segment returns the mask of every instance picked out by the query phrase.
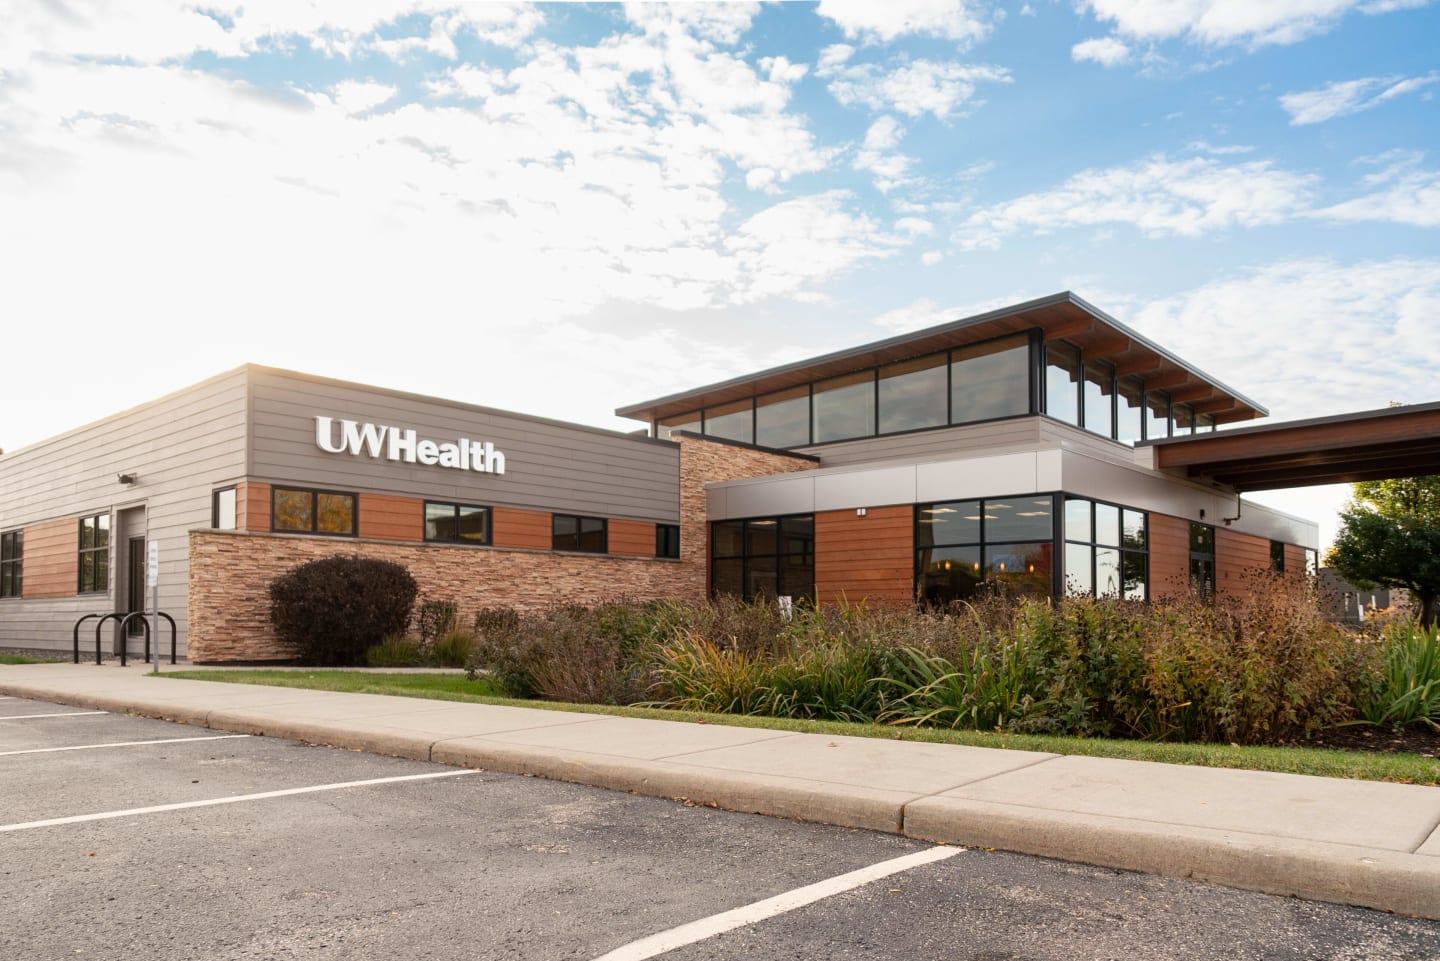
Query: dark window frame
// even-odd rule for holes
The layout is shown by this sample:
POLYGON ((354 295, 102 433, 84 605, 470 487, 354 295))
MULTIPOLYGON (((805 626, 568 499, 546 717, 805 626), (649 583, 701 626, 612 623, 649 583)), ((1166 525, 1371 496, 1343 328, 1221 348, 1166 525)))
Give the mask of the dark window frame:
POLYGON ((680 559, 680 525, 657 523, 655 526, 656 536, 655 557, 665 559, 680 559))
POLYGON ((989 549, 1022 544, 1049 543, 1051 551, 1050 597, 1055 597, 1061 589, 1061 565, 1058 559, 1063 548, 1062 525, 1058 512, 1063 509, 1065 494, 1057 491, 1049 491, 971 498, 958 498, 914 504, 912 526, 912 593, 918 601, 924 604, 921 557, 923 552, 938 549, 975 547, 979 552, 982 576, 980 583, 984 584, 985 558, 989 549), (1022 539, 987 539, 986 502, 1013 500, 1022 497, 1037 498, 1046 497, 1050 499, 1050 537, 1044 540, 1022 539), (976 540, 936 542, 922 546, 920 537, 922 513, 939 505, 971 501, 977 503, 980 519, 977 525, 976 540))
POLYGON ((552 513, 552 550, 559 552, 582 553, 599 555, 608 553, 608 518, 564 513, 552 513), (575 542, 574 546, 560 546, 558 540, 562 535, 556 531, 556 525, 562 518, 576 521, 575 542), (582 546, 585 532, 583 528, 586 521, 599 522, 600 547, 596 549, 582 546))
POLYGON ((1215 597, 1216 588, 1216 530, 1214 526, 1192 521, 1190 525, 1188 542, 1189 550, 1189 577, 1191 587, 1207 599, 1215 597), (1207 536, 1209 547, 1208 551, 1196 549, 1196 537, 1203 532, 1208 532, 1207 536), (1200 565, 1198 578, 1196 564, 1200 565))
POLYGON ((237 485, 230 485, 225 487, 218 488, 212 491, 212 511, 211 528, 219 530, 233 530, 238 527, 239 507, 238 489, 237 485), (220 496, 228 492, 235 495, 235 503, 232 510, 236 522, 228 527, 220 527, 220 496))
POLYGON ((84 516, 78 519, 77 544, 77 594, 107 594, 109 590, 110 548, 110 515, 108 511, 84 516), (92 522, 95 535, 89 547, 84 546, 84 530, 87 522, 92 522), (102 529, 105 534, 105 542, 102 546, 94 543, 102 529), (104 578, 100 577, 102 556, 104 560, 104 578), (100 523, 103 517, 104 525, 100 523))
POLYGON ((739 518, 710 522, 710 597, 719 596, 714 577, 716 561, 739 561, 742 598, 747 601, 755 600, 758 596, 750 590, 753 559, 773 561, 775 568, 774 592, 769 599, 779 598, 787 559, 799 558, 808 563, 810 570, 809 591, 803 594, 795 593, 788 595, 796 600, 814 601, 815 593, 814 573, 815 553, 814 512, 804 512, 792 514, 739 518), (714 535, 714 531, 719 525, 740 523, 740 553, 718 554, 718 540, 714 535), (750 526, 757 523, 776 524, 774 552, 752 552, 750 526), (798 537, 787 530, 787 522, 798 522, 809 522, 809 537, 798 537), (801 550, 789 550, 788 546, 798 541, 803 543, 801 550))
MULTIPOLYGON (((1129 598, 1148 602, 1151 598, 1150 531, 1150 512, 1116 503, 1078 495, 1065 495, 1063 507, 1074 501, 1089 503, 1089 538, 1072 537, 1068 529, 1062 530, 1062 542, 1066 545, 1088 546, 1090 550, 1090 597, 1100 597, 1097 573, 1097 548, 1118 550, 1121 578, 1119 599, 1125 599, 1124 575, 1127 557, 1142 557, 1144 570, 1144 598, 1129 598), (1119 542, 1113 544, 1099 540, 1097 506, 1113 507, 1119 512, 1119 542), (1142 515, 1144 546, 1139 547, 1125 543, 1125 512, 1142 515)), ((1061 574, 1062 596, 1084 596, 1069 591, 1064 579, 1069 574, 1068 565, 1061 564, 1065 569, 1061 574)), ((1057 519, 1062 527, 1066 526, 1067 512, 1063 509, 1057 512, 1057 519)))
POLYGON ((358 537, 359 517, 358 493, 331 489, 300 487, 284 485, 272 485, 270 502, 270 529, 272 533, 309 535, 327 537, 358 537), (289 528, 276 528, 275 523, 275 510, 277 495, 282 490, 293 493, 308 493, 311 497, 310 530, 300 530, 289 528), (347 532, 318 530, 319 521, 318 498, 321 494, 333 496, 349 497, 352 501, 351 520, 351 530, 347 532))
POLYGON ((1271 539, 1270 544, 1270 571, 1282 574, 1285 572, 1285 542, 1271 539))
POLYGON ((429 543, 482 547, 493 546, 494 534, 494 508, 486 505, 465 504, 448 501, 437 501, 425 500, 422 504, 422 542, 429 543), (429 532, 429 511, 431 507, 451 507, 454 520, 454 530, 458 532, 461 509, 484 511, 487 518, 485 536, 482 540, 461 537, 458 533, 449 537, 430 537, 429 532))
POLYGON ((23 527, 10 531, 0 533, 0 598, 6 599, 23 597, 23 527))

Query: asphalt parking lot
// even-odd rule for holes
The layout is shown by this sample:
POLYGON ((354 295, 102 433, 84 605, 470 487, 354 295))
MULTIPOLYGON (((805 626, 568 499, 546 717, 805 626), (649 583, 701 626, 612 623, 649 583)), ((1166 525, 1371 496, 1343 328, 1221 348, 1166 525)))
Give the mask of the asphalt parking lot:
POLYGON ((427 959, 884 959, 1318 958, 1432 960, 1440 954, 1440 923, 990 851, 936 848, 899 837, 746 815, 591 788, 252 737, 14 698, 0 698, 0 958, 24 961, 65 958, 168 959, 344 958, 427 959))

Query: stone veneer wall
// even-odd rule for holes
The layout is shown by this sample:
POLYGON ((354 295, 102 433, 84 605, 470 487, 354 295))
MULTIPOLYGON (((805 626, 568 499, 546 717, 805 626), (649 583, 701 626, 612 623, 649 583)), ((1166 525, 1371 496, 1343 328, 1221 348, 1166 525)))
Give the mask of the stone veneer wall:
POLYGON ((595 602, 620 596, 647 599, 666 597, 702 598, 705 593, 679 574, 684 562, 663 559, 496 548, 481 548, 209 530, 190 532, 188 657, 195 663, 288 660, 295 655, 272 634, 267 586, 272 579, 300 563, 323 557, 355 554, 398 562, 408 569, 426 597, 456 600, 464 620, 482 607, 505 606, 527 609, 564 601, 595 602))
POLYGON ((681 568, 676 573, 677 595, 707 597, 709 590, 709 533, 705 483, 816 469, 819 460, 810 456, 756 448, 706 439, 697 435, 682 432, 673 436, 681 445, 680 470, 681 568))

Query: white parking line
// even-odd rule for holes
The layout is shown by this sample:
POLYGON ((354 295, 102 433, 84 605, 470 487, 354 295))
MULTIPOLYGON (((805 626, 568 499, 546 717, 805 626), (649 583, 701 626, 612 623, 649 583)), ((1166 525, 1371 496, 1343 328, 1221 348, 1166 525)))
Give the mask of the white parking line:
POLYGON ((109 712, 99 711, 90 711, 88 712, 68 712, 12 716, 6 716, 0 715, 0 721, 31 719, 51 717, 64 717, 95 716, 107 714, 109 712))
POLYGON ((642 961, 726 932, 762 921, 909 869, 949 858, 966 850, 959 847, 933 847, 838 876, 735 909, 655 934, 623 946, 599 957, 594 961, 642 961))
POLYGON ((471 775, 481 773, 474 770, 454 770, 424 774, 335 783, 205 800, 184 802, 11 824, 0 826, 0 833, 172 811, 245 802, 374 785, 471 775))
POLYGON ((123 747, 219 740, 227 739, 247 738, 251 735, 241 734, 183 738, 161 739, 129 742, 118 742, 72 746, 20 750, 0 752, 0 757, 46 753, 97 749, 111 747, 123 747))

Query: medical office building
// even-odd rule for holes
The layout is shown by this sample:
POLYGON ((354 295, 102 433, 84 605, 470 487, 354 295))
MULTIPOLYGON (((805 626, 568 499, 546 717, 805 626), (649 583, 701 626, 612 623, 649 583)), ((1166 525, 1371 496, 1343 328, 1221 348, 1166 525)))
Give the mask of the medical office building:
POLYGON ((0 646, 70 650, 72 624, 84 614, 140 609, 147 543, 160 547, 160 607, 176 617, 183 651, 198 662, 279 660, 290 656, 269 630, 267 585, 275 576, 313 557, 359 554, 399 561, 413 573, 427 598, 456 600, 463 611, 620 597, 701 599, 713 593, 896 605, 964 599, 991 582, 1046 596, 1079 593, 1150 599, 1196 587, 1223 595, 1250 591, 1254 572, 1313 567, 1317 525, 1240 499, 1236 491, 1374 476, 1397 445, 1432 462, 1438 404, 1293 425, 1217 430, 1265 415, 1261 406, 1067 293, 619 409, 645 427, 629 434, 251 365, 0 458, 0 646))

